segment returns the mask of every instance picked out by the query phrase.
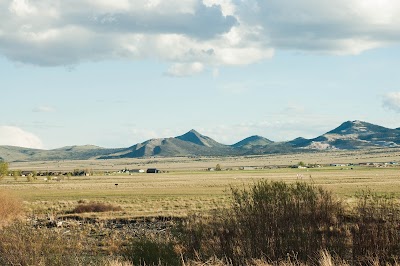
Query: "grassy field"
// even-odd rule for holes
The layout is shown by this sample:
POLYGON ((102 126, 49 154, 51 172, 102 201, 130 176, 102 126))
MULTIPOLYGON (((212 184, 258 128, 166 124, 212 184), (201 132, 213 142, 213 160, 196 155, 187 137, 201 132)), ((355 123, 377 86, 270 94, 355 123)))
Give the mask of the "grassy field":
POLYGON ((209 210, 229 204, 230 186, 245 186, 261 179, 290 182, 303 181, 322 186, 350 203, 357 191, 368 188, 379 193, 392 193, 400 198, 400 168, 394 167, 378 168, 372 167, 349 166, 345 167, 325 167, 309 169, 302 169, 282 168, 272 169, 217 171, 213 172, 196 170, 172 170, 166 173, 152 174, 137 174, 127 175, 122 174, 68 177, 61 181, 46 181, 41 178, 32 182, 28 182, 26 177, 19 177, 17 181, 12 177, 7 177, 0 182, 0 189, 11 190, 23 200, 30 213, 50 213, 60 215, 64 215, 75 207, 78 203, 97 202, 111 203, 122 207, 123 211, 108 213, 86 215, 110 217, 125 217, 171 216, 178 217, 185 216, 189 213, 209 210))

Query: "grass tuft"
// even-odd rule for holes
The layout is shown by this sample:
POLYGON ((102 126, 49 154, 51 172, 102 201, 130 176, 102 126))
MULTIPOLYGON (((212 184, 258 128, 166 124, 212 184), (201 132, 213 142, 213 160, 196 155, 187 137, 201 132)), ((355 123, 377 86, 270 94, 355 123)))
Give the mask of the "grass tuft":
POLYGON ((93 203, 81 204, 80 204, 71 211, 71 213, 80 213, 97 212, 101 212, 118 211, 122 211, 122 208, 119 206, 115 206, 111 204, 108 204, 96 202, 91 202, 93 203))

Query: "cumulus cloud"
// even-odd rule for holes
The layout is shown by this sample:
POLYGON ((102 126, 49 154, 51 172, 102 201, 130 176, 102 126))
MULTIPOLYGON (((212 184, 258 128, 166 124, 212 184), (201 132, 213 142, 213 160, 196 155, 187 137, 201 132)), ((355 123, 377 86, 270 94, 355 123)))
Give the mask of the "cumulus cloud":
MULTIPOLYGON (((189 66, 194 63, 213 68, 223 65, 239 65, 250 64, 273 56, 276 49, 296 50, 310 52, 337 54, 357 54, 366 50, 399 42, 400 12, 400 2, 391 0, 338 0, 333 2, 326 0, 285 0, 275 1, 253 0, 244 1, 238 0, 171 0, 167 1, 155 0, 117 0, 113 1, 75 0, 66 1, 58 0, 0 0, 0 53, 13 61, 44 66, 73 65, 85 61, 123 59, 139 60, 149 58, 169 62, 173 65, 168 71, 172 74, 184 65, 189 66)), ((193 71, 194 74, 202 71, 193 71)))
POLYGON ((400 41, 400 36, 397 30, 400 24, 400 2, 389 0, 368 0, 364 1, 356 0, 339 0, 335 1, 305 0, 294 1, 289 0, 271 1, 250 0, 245 2, 247 7, 238 9, 241 18, 245 18, 246 23, 260 26, 262 34, 271 46, 283 49, 288 49, 317 52, 323 52, 335 54, 357 54, 366 50, 400 41))
POLYGON ((43 144, 39 137, 38 137, 32 133, 25 131, 20 128, 12 126, 0 126, 0 145, 6 145, 22 147, 31 148, 36 148, 41 149, 43 148, 43 144))
POLYGON ((398 113, 400 113, 400 92, 393 92, 391 93, 385 94, 383 97, 383 107, 389 110, 394 111, 398 113))

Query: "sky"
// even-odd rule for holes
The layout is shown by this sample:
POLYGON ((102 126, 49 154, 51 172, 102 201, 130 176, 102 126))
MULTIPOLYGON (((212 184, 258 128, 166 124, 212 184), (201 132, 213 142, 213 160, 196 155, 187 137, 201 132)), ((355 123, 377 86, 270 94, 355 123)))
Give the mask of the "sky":
POLYGON ((275 141, 286 141, 299 137, 314 138, 349 120, 360 120, 392 128, 400 128, 400 1, 394 0, 114 0, 0 0, 0 144, 45 149, 88 144, 112 148, 127 147, 151 138, 174 137, 193 129, 224 144, 233 144, 248 136, 259 135, 275 141))

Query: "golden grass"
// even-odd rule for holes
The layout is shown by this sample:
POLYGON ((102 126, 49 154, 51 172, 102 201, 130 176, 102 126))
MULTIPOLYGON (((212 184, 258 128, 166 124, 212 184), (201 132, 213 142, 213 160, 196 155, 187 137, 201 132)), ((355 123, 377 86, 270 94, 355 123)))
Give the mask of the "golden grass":
POLYGON ((97 216, 107 218, 110 214, 114 217, 185 216, 191 212, 201 212, 229 205, 229 186, 246 186, 261 179, 290 182, 303 181, 323 186, 351 204, 354 194, 361 189, 371 188, 378 193, 394 193, 398 198, 400 194, 400 180, 397 167, 385 168, 361 167, 327 167, 307 169, 274 168, 278 166, 296 164, 300 161, 311 164, 374 162, 384 162, 397 161, 400 157, 400 149, 378 149, 365 151, 346 151, 276 155, 229 157, 212 157, 190 158, 185 157, 169 158, 155 158, 46 162, 19 162, 10 164, 10 169, 42 171, 71 171, 75 169, 90 169, 95 172, 108 171, 117 171, 123 169, 138 169, 157 168, 168 172, 160 174, 135 174, 131 175, 117 174, 66 178, 61 181, 45 181, 39 177, 37 181, 27 182, 25 178, 15 180, 8 176, 0 183, 0 187, 14 192, 24 200, 29 211, 37 213, 55 212, 63 214, 81 202, 101 202, 121 206, 124 211, 96 214, 97 216), (234 169, 230 171, 209 172, 204 170, 215 166, 219 163, 223 169, 234 169), (248 171, 236 170, 242 166, 252 166, 260 169, 248 171))
POLYGON ((22 201, 9 191, 4 190, 0 190, 0 227, 4 226, 10 223, 19 218, 20 218, 23 213, 23 206, 22 201))
MULTIPOLYGON (((75 177, 60 182, 39 180, 33 182, 16 181, 9 176, 0 183, 0 188, 11 191, 25 201, 29 211, 43 213, 51 212, 64 213, 72 209, 80 202, 89 202, 94 201, 121 206, 123 211, 111 213, 115 217, 185 216, 190 212, 201 212, 229 205, 229 187, 244 187, 261 179, 290 182, 301 181, 314 183, 322 186, 350 203, 355 193, 361 189, 370 188, 379 193, 394 193, 396 197, 400 195, 400 181, 398 168, 373 168, 353 167, 337 168, 327 167, 312 169, 268 169, 249 171, 227 171, 217 172, 195 171, 182 171, 157 174, 144 174, 103 176, 75 177)), ((111 214, 104 213, 97 216, 101 217, 107 217, 111 214)))

